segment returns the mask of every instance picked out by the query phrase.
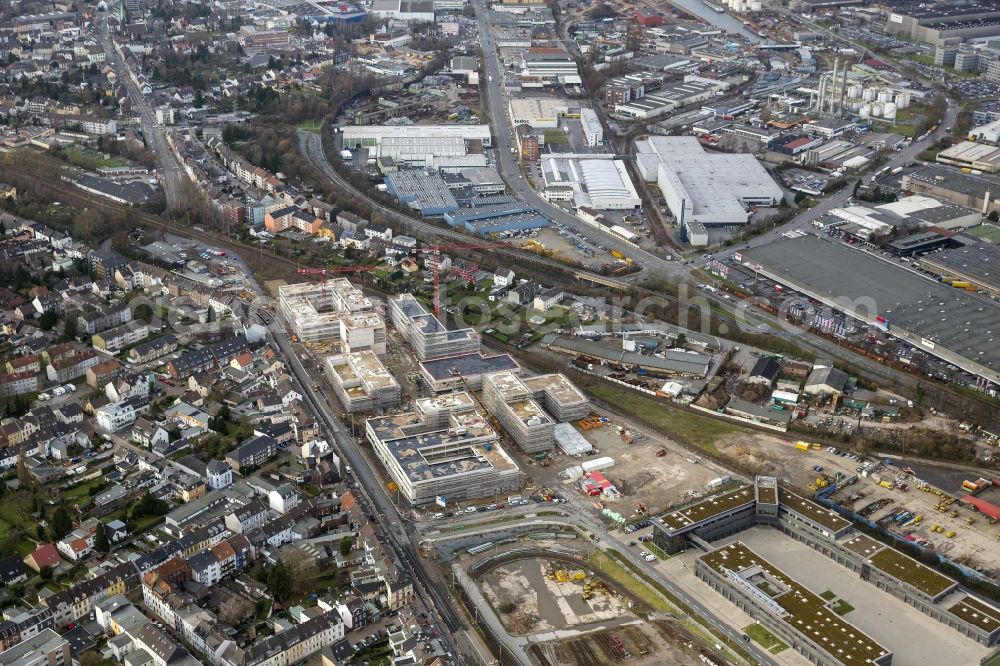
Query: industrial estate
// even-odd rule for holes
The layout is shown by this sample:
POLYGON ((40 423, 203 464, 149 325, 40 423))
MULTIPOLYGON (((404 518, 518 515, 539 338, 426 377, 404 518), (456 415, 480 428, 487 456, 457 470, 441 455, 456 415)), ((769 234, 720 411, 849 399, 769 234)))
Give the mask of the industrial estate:
POLYGON ((0 6, 0 666, 690 666, 1000 665, 1000 6, 984 0, 377 0, 313 1, 21 0, 0 6))

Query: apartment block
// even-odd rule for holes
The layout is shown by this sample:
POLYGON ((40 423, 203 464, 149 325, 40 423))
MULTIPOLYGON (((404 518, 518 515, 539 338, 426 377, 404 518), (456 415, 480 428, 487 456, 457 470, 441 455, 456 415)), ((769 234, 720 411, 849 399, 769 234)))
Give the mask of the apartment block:
POLYGON ((348 412, 355 413, 396 406, 400 402, 401 388, 393 376, 379 360, 372 350, 331 356, 325 359, 324 367, 338 398, 348 412))
POLYGON ((381 318, 375 311, 372 301, 344 277, 317 283, 300 283, 279 287, 279 311, 292 333, 302 341, 340 340, 347 351, 371 350, 378 354, 385 354, 385 326, 381 318))
POLYGON ((389 302, 392 323, 412 347, 420 360, 478 352, 480 347, 480 337, 473 329, 469 328, 450 331, 409 292, 393 297, 389 302))

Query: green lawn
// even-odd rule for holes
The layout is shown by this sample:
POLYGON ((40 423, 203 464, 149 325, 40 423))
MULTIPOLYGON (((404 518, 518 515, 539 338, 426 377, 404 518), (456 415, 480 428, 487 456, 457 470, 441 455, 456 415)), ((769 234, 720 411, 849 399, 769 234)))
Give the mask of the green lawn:
POLYGON ((590 558, 590 564, 611 578, 619 585, 641 600, 653 610, 666 613, 674 612, 674 607, 656 591, 631 575, 625 567, 618 563, 615 559, 600 551, 596 551, 590 558))
POLYGON ((98 488, 102 487, 106 484, 102 476, 64 490, 62 493, 63 500, 78 505, 86 504, 91 500, 92 496, 89 491, 93 488, 98 488))
POLYGON ((854 610, 854 607, 844 600, 839 598, 834 605, 832 609, 836 614, 840 615, 844 615, 854 610))
POLYGON ((546 130, 544 133, 544 139, 546 143, 550 143, 556 145, 565 145, 569 143, 569 140, 564 131, 556 129, 551 130, 546 130))
POLYGON ((828 590, 818 595, 822 598, 827 601, 831 601, 836 598, 836 594, 831 590, 828 590))
POLYGON ((766 650, 773 654, 777 654, 789 648, 787 645, 772 633, 760 624, 752 624, 744 628, 744 633, 766 650))
POLYGON ((674 439, 717 453, 715 442, 723 436, 731 433, 745 431, 738 426, 678 409, 661 400, 654 399, 619 386, 598 382, 586 388, 590 393, 624 413, 655 427, 674 439))

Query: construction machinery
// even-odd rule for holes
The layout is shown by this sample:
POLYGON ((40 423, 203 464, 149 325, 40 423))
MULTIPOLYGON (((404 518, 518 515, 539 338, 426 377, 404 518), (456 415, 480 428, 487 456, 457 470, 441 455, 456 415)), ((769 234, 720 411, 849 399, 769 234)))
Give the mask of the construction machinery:
POLYGON ((604 424, 600 417, 591 415, 582 419, 577 423, 582 430, 590 430, 602 427, 604 424))
POLYGON ((667 451, 664 447, 656 452, 656 456, 659 457, 663 457, 667 455, 667 451))
POLYGON ((645 515, 649 513, 649 509, 647 505, 639 501, 635 501, 635 507, 636 513, 641 515, 645 515))
POLYGON ((575 571, 571 572, 562 569, 558 569, 548 574, 549 579, 559 583, 574 582, 579 582, 583 581, 587 578, 587 574, 583 571, 575 571))

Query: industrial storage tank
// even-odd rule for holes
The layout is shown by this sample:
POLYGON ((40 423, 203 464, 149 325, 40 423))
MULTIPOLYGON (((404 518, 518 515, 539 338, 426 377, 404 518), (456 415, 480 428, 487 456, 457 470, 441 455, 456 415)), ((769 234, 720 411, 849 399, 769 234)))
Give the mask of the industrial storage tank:
POLYGON ((892 101, 893 97, 893 93, 890 91, 880 91, 877 96, 877 100, 883 103, 892 101))
POLYGON ((873 117, 881 117, 883 113, 883 104, 876 102, 872 102, 870 109, 870 115, 873 117))
POLYGON ((863 97, 864 101, 869 102, 874 101, 877 96, 877 90, 873 88, 866 88, 863 93, 863 97))
POLYGON ((858 113, 862 106, 862 103, 859 101, 854 101, 850 103, 850 111, 853 113, 858 113))
POLYGON ((884 118, 891 120, 895 120, 897 109, 897 105, 891 102, 889 102, 884 105, 883 112, 884 118))
POLYGON ((869 118, 871 113, 871 105, 867 103, 860 105, 858 113, 861 118, 869 118))
POLYGON ((898 109, 903 109, 909 107, 911 99, 910 93, 898 93, 895 98, 895 103, 898 109))
POLYGON ((853 99, 858 99, 862 96, 863 89, 860 85, 853 85, 848 88, 847 93, 848 98, 853 99))

